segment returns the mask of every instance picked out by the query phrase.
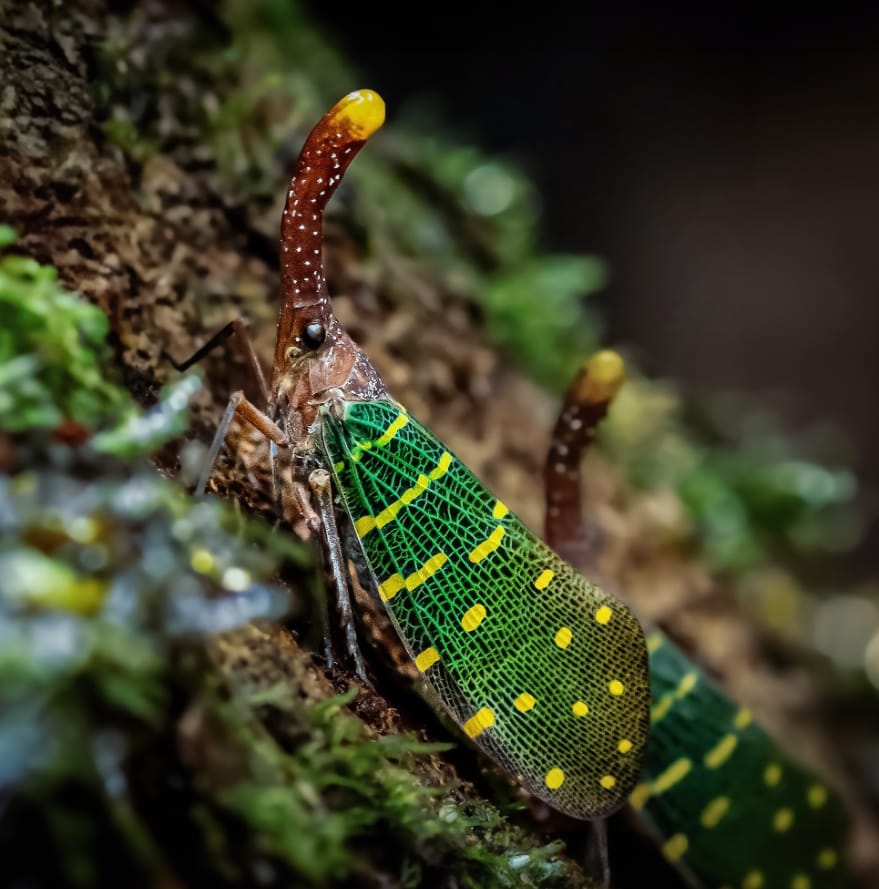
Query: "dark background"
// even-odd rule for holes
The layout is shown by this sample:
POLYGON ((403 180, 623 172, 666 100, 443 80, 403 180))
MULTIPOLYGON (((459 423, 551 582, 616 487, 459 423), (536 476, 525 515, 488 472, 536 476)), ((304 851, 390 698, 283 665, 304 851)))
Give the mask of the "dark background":
MULTIPOLYGON (((862 478, 873 514, 879 482, 879 416, 875 407, 879 369, 879 231, 879 13, 836 6, 833 13, 768 14, 728 2, 702 14, 629 4, 602 12, 583 5, 526 4, 520 14, 496 4, 494 14, 477 4, 412 4, 395 17, 373 8, 310 3, 312 14, 388 102, 390 120, 413 104, 432 103, 453 134, 520 163, 536 181, 544 201, 542 223, 547 249, 603 255, 610 263, 611 283, 596 301, 608 322, 606 343, 630 345, 649 375, 678 379, 693 393, 741 389, 782 412, 795 434, 823 422, 841 426, 852 444, 850 460, 862 478)), ((876 524, 860 557, 874 566, 876 524)))

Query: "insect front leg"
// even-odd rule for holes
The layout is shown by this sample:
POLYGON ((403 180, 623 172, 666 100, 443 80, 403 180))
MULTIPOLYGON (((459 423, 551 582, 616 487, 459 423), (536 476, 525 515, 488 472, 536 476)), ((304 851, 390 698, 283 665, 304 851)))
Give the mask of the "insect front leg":
MULTIPOLYGON (((280 427, 246 398, 241 390, 233 393, 215 434, 196 487, 196 493, 201 495, 205 493, 216 459, 225 440, 232 422, 236 415, 256 428, 273 444, 280 447, 287 447, 289 443, 288 437, 280 427)), ((275 476, 273 460, 273 486, 275 476)))
POLYGON ((226 340, 235 335, 244 352, 245 357, 260 391, 264 403, 268 403, 269 395, 269 389, 263 368, 257 354, 246 323, 239 318, 228 323, 187 359, 181 362, 176 361, 166 350, 162 353, 177 371, 184 372, 198 362, 226 340))
MULTIPOLYGON (((233 393, 217 430, 196 487, 196 494, 204 493, 218 455, 236 413, 260 430, 270 441, 270 460, 274 500, 279 503, 280 499, 276 467, 277 446, 287 446, 287 437, 269 417, 247 400, 241 390, 233 393)), ((269 402, 270 392, 263 368, 256 351, 246 323, 240 319, 235 319, 227 324, 185 360, 179 362, 165 350, 163 354, 176 370, 183 372, 199 362, 216 348, 234 335, 243 352, 264 404, 269 402)))
POLYGON ((365 686, 372 689, 372 684, 367 676, 364 662, 358 646, 346 570, 346 563, 336 522, 330 475, 325 469, 316 469, 310 473, 308 480, 309 486, 314 494, 323 528, 323 534, 326 544, 326 550, 337 598, 338 607, 345 637, 346 650, 354 665, 355 674, 365 686))
MULTIPOLYGON (((298 511, 313 535, 323 537, 326 543, 325 547, 345 637, 346 650, 353 662, 356 676, 368 687, 372 688, 357 642, 343 554, 332 502, 332 491, 329 473, 323 469, 316 469, 309 473, 307 490, 301 481, 292 481, 292 494, 298 511), (313 508, 312 502, 317 503, 317 510, 313 508)), ((276 447, 289 447, 289 439, 280 427, 244 397, 243 391, 234 392, 215 435, 201 476, 196 489, 201 494, 205 493, 212 469, 233 420, 236 415, 256 428, 276 447)), ((321 635, 326 663, 331 670, 335 665, 326 602, 320 606, 321 635)), ((273 484, 277 490, 277 482, 273 464, 273 484)))

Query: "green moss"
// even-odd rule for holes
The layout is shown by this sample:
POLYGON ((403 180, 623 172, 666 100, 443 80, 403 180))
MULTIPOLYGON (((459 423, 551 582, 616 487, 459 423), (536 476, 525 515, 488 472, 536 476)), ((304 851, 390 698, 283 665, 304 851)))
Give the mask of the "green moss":
POLYGON ((269 856, 312 886, 371 884, 380 872, 392 875, 395 883, 406 886, 455 885, 478 887, 571 885, 575 872, 559 855, 559 843, 544 846, 507 823, 487 802, 454 800, 448 789, 427 786, 417 778, 417 758, 449 746, 424 744, 408 736, 368 737, 361 722, 345 710, 353 694, 326 700, 303 709, 289 688, 282 687, 220 705, 214 715, 245 752, 247 776, 216 795, 216 802, 247 823, 247 833, 257 847, 251 857, 269 856), (273 724, 289 720, 298 723, 301 741, 286 751, 264 730, 263 723, 245 716, 244 705, 274 711, 273 724))
POLYGON ((494 276, 488 283, 484 296, 486 313, 495 335, 513 355, 527 355, 530 374, 550 390, 563 389, 582 364, 583 356, 593 353, 599 346, 600 325, 595 315, 584 306, 582 299, 585 295, 600 290, 606 278, 605 266, 598 258, 569 256, 544 256, 514 267, 508 272, 494 276))
POLYGON ((694 535, 708 564, 717 571, 736 574, 786 559, 795 563, 818 556, 832 556, 855 545, 863 531, 862 506, 857 499, 858 481, 845 465, 833 465, 809 454, 820 454, 828 448, 820 441, 796 440, 785 431, 780 421, 758 406, 739 399, 725 403, 717 399, 696 415, 679 392, 666 385, 636 378, 622 390, 602 432, 602 442, 636 485, 654 489, 669 487, 677 491, 691 519, 694 535))
POLYGON ((119 412, 127 395, 106 380, 109 352, 107 344, 108 324, 106 317, 100 310, 60 287, 54 269, 8 251, 14 238, 8 227, 4 227, 0 258, 0 431, 15 432, 36 428, 53 429, 67 419, 86 426, 98 425, 119 412))

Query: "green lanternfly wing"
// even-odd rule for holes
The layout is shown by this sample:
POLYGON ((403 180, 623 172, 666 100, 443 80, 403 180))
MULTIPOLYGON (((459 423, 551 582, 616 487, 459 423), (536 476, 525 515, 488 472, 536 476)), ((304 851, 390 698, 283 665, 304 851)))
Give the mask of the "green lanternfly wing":
POLYGON ((541 541, 424 427, 393 403, 347 402, 321 412, 322 443, 380 594, 397 630, 420 672, 466 735, 514 775, 533 795, 578 818, 602 817, 622 805, 638 778, 649 727, 649 687, 645 641, 638 621, 622 603, 590 584, 541 541))
POLYGON ((638 778, 649 724, 649 695, 646 645, 640 625, 627 608, 585 581, 512 515, 438 440, 394 403, 377 371, 339 323, 332 310, 320 259, 323 210, 353 157, 384 119, 384 103, 375 92, 361 89, 343 98, 315 125, 300 154, 282 215, 281 302, 273 369, 265 413, 234 392, 211 451, 215 455, 235 414, 259 428, 276 446, 292 453, 290 484, 321 528, 353 668, 363 678, 366 671, 357 649, 329 468, 394 624, 419 669, 462 730, 538 797, 580 819, 601 817, 621 805, 638 778))
POLYGON ((644 771, 630 799, 633 808, 658 830, 664 855, 703 886, 739 886, 745 889, 839 889, 850 884, 843 865, 847 818, 840 800, 823 781, 784 754, 746 708, 738 706, 662 633, 656 630, 648 635, 653 701, 651 712, 652 727, 644 771))

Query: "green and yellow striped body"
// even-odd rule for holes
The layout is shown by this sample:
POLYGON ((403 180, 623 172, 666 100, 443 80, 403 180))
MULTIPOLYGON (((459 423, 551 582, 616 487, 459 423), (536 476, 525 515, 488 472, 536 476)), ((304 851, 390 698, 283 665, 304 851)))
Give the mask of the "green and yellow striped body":
POLYGON ((470 738, 538 797, 576 818, 605 816, 624 802, 640 774, 649 721, 649 687, 646 645, 640 625, 625 605, 594 587, 555 554, 501 503, 429 432, 396 405, 379 401, 344 403, 341 418, 329 407, 321 414, 322 443, 376 583, 400 637, 442 705, 470 738))
POLYGON ((729 889, 838 889, 849 884, 842 865, 846 818, 839 801, 821 781, 785 756, 747 710, 736 705, 664 635, 656 631, 649 635, 652 698, 651 733, 644 772, 629 801, 657 829, 665 856, 691 875, 699 886, 729 889))

